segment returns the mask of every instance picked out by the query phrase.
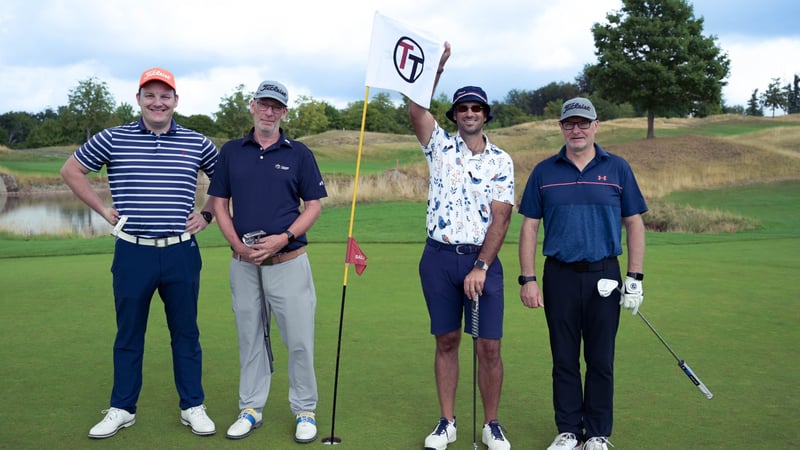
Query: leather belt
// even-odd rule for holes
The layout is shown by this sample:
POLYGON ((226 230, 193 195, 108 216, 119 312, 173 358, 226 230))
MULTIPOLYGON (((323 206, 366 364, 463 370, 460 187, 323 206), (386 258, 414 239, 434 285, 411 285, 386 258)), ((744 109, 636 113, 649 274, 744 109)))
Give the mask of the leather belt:
MULTIPOLYGON (((282 263, 294 259, 303 254, 306 253, 306 246, 301 247, 287 252, 279 253, 273 255, 265 259, 260 265, 265 266, 274 265, 282 263)), ((241 261, 241 255, 233 251, 233 257, 241 261)))
POLYGON ((443 250, 448 251, 454 252, 457 254, 473 254, 481 252, 481 246, 477 245, 469 244, 448 244, 442 243, 430 238, 426 239, 426 244, 432 247, 443 250))
POLYGON ((563 268, 570 269, 576 272, 597 272, 612 268, 611 263, 616 263, 617 258, 613 257, 594 262, 590 262, 582 261, 567 263, 551 257, 547 259, 563 268))
POLYGON ((178 236, 172 236, 160 238, 143 238, 126 233, 120 230, 121 231, 116 231, 115 236, 118 238, 131 243, 139 245, 159 247, 165 247, 187 241, 191 239, 191 233, 186 232, 178 236))

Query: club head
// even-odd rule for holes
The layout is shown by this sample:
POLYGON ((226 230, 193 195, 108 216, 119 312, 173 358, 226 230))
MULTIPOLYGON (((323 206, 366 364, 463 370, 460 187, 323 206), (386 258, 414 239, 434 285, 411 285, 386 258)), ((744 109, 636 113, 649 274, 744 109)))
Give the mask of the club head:
POLYGON ((603 279, 598 280, 597 285, 598 292, 601 297, 607 297, 617 288, 619 284, 617 280, 607 279, 603 278, 603 279))

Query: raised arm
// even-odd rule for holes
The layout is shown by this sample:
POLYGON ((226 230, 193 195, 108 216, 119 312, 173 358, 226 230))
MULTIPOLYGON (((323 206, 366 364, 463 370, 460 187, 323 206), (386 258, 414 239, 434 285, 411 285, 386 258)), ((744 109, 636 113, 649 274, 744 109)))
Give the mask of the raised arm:
MULTIPOLYGON (((408 107, 408 111, 411 122, 418 140, 422 145, 426 146, 429 142, 435 126, 435 119, 428 109, 422 107, 409 98, 408 107)), ((449 59, 451 51, 450 43, 446 41, 444 44, 445 49, 439 63, 433 88, 430 96, 432 96, 435 91, 447 60, 449 59)))

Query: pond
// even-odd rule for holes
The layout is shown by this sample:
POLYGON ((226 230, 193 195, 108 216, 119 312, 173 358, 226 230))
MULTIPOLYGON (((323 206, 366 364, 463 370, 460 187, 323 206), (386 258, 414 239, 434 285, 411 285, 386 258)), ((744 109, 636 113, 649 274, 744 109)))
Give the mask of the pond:
MULTIPOLYGON (((10 195, 0 195, 0 231, 8 232, 23 236, 50 235, 75 235, 83 237, 90 237, 110 234, 112 227, 102 217, 87 206, 69 191, 10 195)), ((205 202, 207 197, 205 193, 207 185, 198 190, 196 203, 199 209, 205 202)), ((107 203, 111 203, 109 191, 101 191, 100 195, 107 203)))

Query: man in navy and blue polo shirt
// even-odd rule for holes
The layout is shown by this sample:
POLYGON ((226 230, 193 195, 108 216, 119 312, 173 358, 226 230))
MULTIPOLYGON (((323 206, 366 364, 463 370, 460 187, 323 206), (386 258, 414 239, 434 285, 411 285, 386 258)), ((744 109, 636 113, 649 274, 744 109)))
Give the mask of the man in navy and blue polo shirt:
POLYGON ((234 251, 230 267, 230 281, 240 354, 239 415, 225 435, 231 439, 243 439, 262 424, 262 412, 268 398, 271 379, 271 351, 269 335, 270 314, 274 314, 281 335, 288 350, 289 406, 295 417, 295 441, 306 444, 317 438, 315 415, 318 397, 314 365, 314 331, 316 296, 310 263, 306 251, 306 233, 321 215, 321 199, 328 195, 312 151, 303 143, 288 138, 280 127, 287 114, 288 92, 284 84, 274 81, 263 81, 248 105, 255 125, 245 138, 229 141, 222 148, 217 169, 208 191, 220 228, 234 251), (257 237, 249 237, 248 233, 259 233, 257 237))
MULTIPOLYGON (((420 279, 430 318, 430 330, 436 339, 435 376, 440 408, 440 419, 423 444, 426 449, 442 450, 456 440, 455 401, 459 370, 458 351, 462 335, 462 319, 467 324, 463 331, 476 336, 478 379, 484 410, 482 441, 491 450, 508 450, 510 445, 497 419, 503 378, 503 367, 500 350, 503 331, 504 299, 503 271, 501 262, 497 257, 506 235, 514 202, 514 178, 513 161, 507 153, 490 143, 482 128, 493 118, 485 91, 478 86, 464 86, 454 93, 452 106, 446 113, 447 118, 457 125, 458 132, 455 136, 442 129, 428 110, 409 99, 409 115, 430 170, 427 216, 427 240, 419 266, 420 279), (472 302, 479 303, 478 330, 472 330, 472 302)), ((450 54, 450 44, 446 42, 436 76, 436 84, 450 54)))
POLYGON ((152 296, 157 290, 163 302, 171 338, 174 377, 180 400, 181 422, 198 435, 215 434, 215 426, 205 413, 204 392, 201 384, 202 358, 197 319, 201 258, 194 234, 204 229, 213 219, 209 209, 194 214, 197 182, 200 170, 212 177, 217 159, 217 149, 207 137, 176 124, 172 116, 178 104, 174 76, 163 68, 152 68, 141 75, 136 100, 141 109, 141 117, 138 121, 104 130, 92 137, 69 158, 61 170, 64 180, 79 198, 115 227, 116 244, 112 268, 117 327, 113 352, 114 382, 109 408, 104 419, 89 431, 89 438, 105 438, 113 436, 120 429, 134 424, 138 398, 142 387, 142 369, 145 335, 152 296), (91 186, 86 175, 90 172, 97 172, 106 165, 113 206, 107 206, 91 186))
POLYGON ((621 305, 636 312, 642 300, 641 282, 645 245, 645 230, 641 215, 648 210, 631 168, 625 160, 604 150, 594 140, 599 125, 594 105, 586 98, 574 98, 564 103, 559 123, 565 142, 559 153, 539 163, 533 170, 526 185, 519 211, 524 217, 519 242, 521 298, 525 306, 532 308, 544 306, 549 332, 553 365, 552 376, 555 419, 559 434, 548 450, 571 450, 582 445, 584 450, 606 450, 613 419, 613 370, 615 343, 621 305), (627 272, 624 295, 616 291, 606 298, 599 295, 597 282, 601 279, 621 280, 617 257, 622 254, 622 226, 626 229, 627 249, 627 272), (541 291, 535 277, 535 257, 539 225, 543 221, 545 232, 542 252, 545 258, 541 291), (582 388, 580 361, 581 339, 583 343, 586 366, 585 383, 582 388))

